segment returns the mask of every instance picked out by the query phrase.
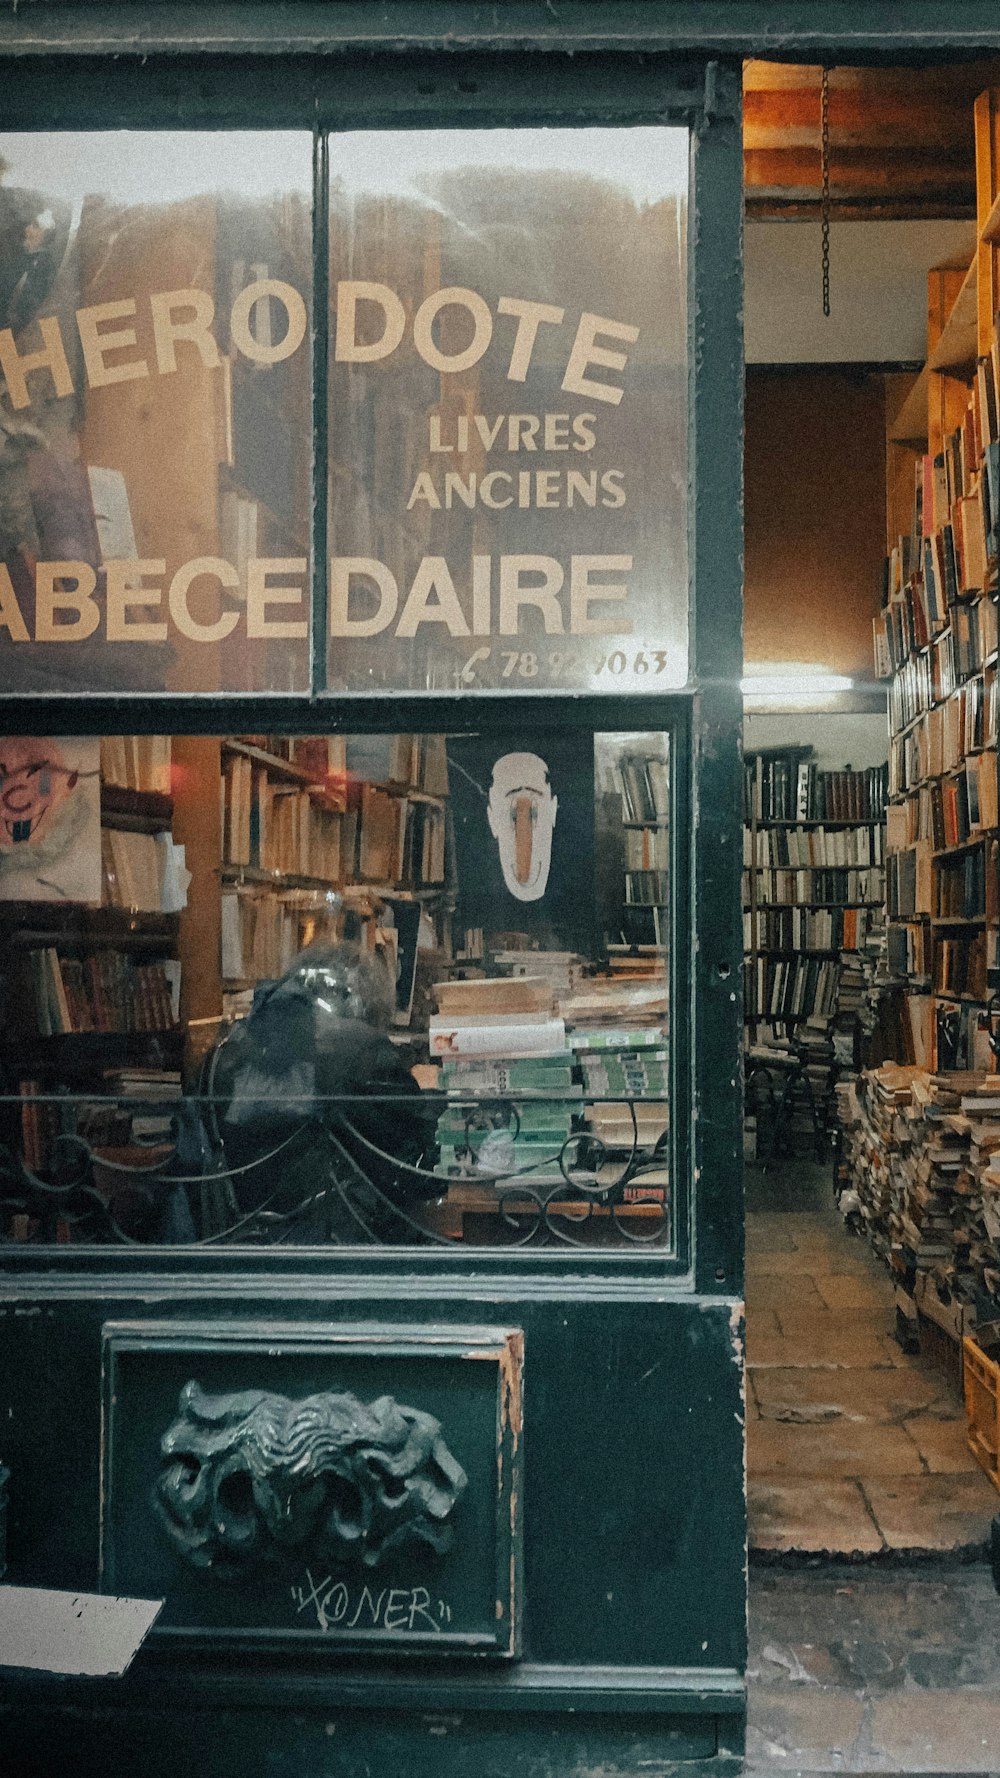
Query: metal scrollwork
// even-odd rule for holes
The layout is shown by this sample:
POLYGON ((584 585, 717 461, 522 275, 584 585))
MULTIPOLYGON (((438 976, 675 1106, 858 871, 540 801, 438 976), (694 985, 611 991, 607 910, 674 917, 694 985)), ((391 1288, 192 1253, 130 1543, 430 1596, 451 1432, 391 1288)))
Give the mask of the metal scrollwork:
MULTIPOLYGON (((438 1213, 451 1190, 471 1187, 494 1208, 493 1243, 510 1246, 663 1246, 671 1238, 666 1131, 657 1142, 641 1141, 637 1110, 642 1098, 571 1099, 574 1123, 589 1123, 588 1107, 600 1104, 621 1108, 622 1141, 607 1145, 595 1130, 579 1126, 540 1160, 518 1165, 518 1140, 528 1099, 432 1093, 422 1095, 432 1131, 435 1112, 459 1113, 466 1127, 448 1171, 436 1164, 434 1142, 418 1160, 406 1159, 374 1137, 372 1110, 412 1112, 413 1100, 389 1094, 311 1098, 300 1121, 243 1160, 230 1159, 218 1139, 206 1140, 195 1149, 154 1147, 149 1160, 95 1146, 73 1123, 89 1104, 65 1094, 56 1100, 62 1128, 50 1143, 43 1173, 27 1165, 16 1143, 0 1146, 0 1239, 181 1245, 206 1249, 235 1243, 413 1243, 449 1248, 455 1246, 438 1213)), ((211 1131, 216 1103, 208 1097, 184 1102, 193 1125, 211 1131)))
POLYGON ((384 1396, 366 1405, 349 1393, 319 1393, 297 1400, 265 1390, 209 1396, 192 1380, 181 1390, 178 1416, 161 1440, 162 1466, 153 1490, 153 1506, 172 1543, 189 1562, 229 1580, 249 1575, 291 1556, 353 1557, 369 1568, 377 1566, 389 1553, 416 1543, 442 1554, 452 1546, 454 1511, 467 1485, 466 1474, 449 1449, 436 1418, 384 1396))

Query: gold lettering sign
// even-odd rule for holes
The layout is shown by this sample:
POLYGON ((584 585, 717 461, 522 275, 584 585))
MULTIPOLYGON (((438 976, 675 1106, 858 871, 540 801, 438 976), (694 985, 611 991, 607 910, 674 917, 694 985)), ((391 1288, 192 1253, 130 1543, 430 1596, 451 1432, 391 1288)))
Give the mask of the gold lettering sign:
POLYGON ((334 309, 329 412, 330 491, 329 682, 348 690, 647 690, 683 684, 687 666, 686 336, 685 269, 687 137, 678 129, 354 134, 331 139, 331 301, 334 309))
POLYGON ((4 690, 292 691, 308 689, 313 438, 311 429, 312 175, 308 133, 138 134, 0 136, 0 683, 4 690))
POLYGON ((0 679, 6 690, 303 691, 309 688, 313 452, 329 460, 328 657, 328 687, 351 690, 666 688, 686 678, 686 134, 676 129, 340 135, 331 142, 330 402, 326 440, 311 436, 312 241, 310 143, 306 134, 13 136, 0 138, 0 679))

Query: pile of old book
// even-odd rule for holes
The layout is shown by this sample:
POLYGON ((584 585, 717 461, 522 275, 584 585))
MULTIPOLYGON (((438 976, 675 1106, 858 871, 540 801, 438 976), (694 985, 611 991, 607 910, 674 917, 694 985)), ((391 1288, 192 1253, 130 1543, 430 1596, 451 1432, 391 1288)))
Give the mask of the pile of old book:
POLYGON ((923 1314, 956 1338, 1000 1313, 1000 1078, 980 1071, 931 1074, 915 1067, 886 1064, 842 1085, 837 1092, 844 1136, 839 1176, 842 1206, 860 1218, 873 1245, 893 1270, 898 1310, 915 1327, 923 1314))
POLYGON ((664 1135, 667 1127, 669 1081, 666 1025, 667 991, 665 980, 629 984, 615 979, 592 979, 581 985, 576 992, 559 1003, 567 1031, 567 1041, 577 1061, 584 1089, 584 1124, 607 1150, 653 1149, 664 1135))
MULTIPOLYGON (((566 1168, 587 1170, 588 1144, 569 1140, 591 1136, 600 1142, 599 1161, 618 1152, 652 1154, 666 1132, 669 1085, 665 981, 623 982, 612 977, 580 977, 576 959, 552 956, 543 972, 438 982, 433 989, 438 1010, 429 1021, 430 1058, 441 1065, 440 1086, 449 1096, 438 1120, 439 1171, 448 1178, 485 1179, 524 1175, 527 1184, 564 1180, 566 1168), (555 980, 564 981, 566 992, 556 997, 555 980)), ((525 965, 513 953, 506 966, 525 965)))
POLYGON ((449 1098, 438 1120, 439 1172, 449 1178, 492 1178, 524 1173, 529 1184, 561 1179, 560 1162, 582 1090, 573 1078, 573 1057, 550 979, 541 974, 444 981, 433 985, 437 1011, 428 1024, 431 1059, 441 1062, 441 1086, 449 1098))

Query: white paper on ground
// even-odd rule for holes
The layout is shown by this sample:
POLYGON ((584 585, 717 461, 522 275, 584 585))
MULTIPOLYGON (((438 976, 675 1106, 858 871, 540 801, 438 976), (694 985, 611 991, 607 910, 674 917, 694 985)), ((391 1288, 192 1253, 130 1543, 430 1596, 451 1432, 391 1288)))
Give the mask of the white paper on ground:
POLYGON ((124 1673, 163 1607, 163 1600, 148 1600, 0 1585, 0 1666, 91 1676, 115 1676, 124 1673))

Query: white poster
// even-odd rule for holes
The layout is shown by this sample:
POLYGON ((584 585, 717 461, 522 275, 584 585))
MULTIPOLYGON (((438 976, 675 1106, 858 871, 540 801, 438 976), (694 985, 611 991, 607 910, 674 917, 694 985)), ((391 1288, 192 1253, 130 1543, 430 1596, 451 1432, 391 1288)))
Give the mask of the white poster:
POLYGON ((49 738, 16 737, 0 740, 0 899, 7 901, 67 901, 99 905, 101 898, 101 860, 99 742, 98 738, 49 738))

